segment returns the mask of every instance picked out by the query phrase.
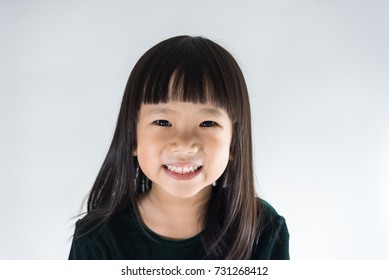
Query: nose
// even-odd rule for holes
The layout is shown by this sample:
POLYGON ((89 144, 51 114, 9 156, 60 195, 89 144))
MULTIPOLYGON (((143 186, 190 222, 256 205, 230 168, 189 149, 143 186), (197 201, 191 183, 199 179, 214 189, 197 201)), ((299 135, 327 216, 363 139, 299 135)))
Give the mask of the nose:
POLYGON ((169 146, 170 153, 171 152, 178 154, 186 155, 187 154, 195 154, 199 149, 199 142, 195 134, 188 131, 178 132, 173 138, 169 146))

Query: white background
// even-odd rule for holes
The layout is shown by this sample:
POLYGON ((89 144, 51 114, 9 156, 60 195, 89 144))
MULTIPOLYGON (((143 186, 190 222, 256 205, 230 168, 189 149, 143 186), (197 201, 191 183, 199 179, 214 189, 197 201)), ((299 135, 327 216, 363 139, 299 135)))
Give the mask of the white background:
POLYGON ((149 48, 163 39, 182 34, 205 36, 219 43, 233 54, 244 72, 251 97, 258 193, 286 218, 290 233, 290 251, 292 259, 389 259, 389 73, 389 2, 381 0, 336 0, 182 1, 178 0, 150 1, 36 1, 0 0, 0 259, 64 259, 68 256, 75 215, 79 214, 81 205, 92 185, 110 144, 123 92, 129 73, 137 60, 149 48))

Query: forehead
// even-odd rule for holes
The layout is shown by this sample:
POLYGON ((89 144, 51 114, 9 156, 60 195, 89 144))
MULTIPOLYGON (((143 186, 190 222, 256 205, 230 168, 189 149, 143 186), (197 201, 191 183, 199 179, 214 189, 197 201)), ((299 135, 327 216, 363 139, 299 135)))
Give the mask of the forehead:
POLYGON ((218 117, 228 117, 227 112, 223 109, 215 106, 215 105, 208 103, 204 104, 188 102, 167 102, 169 103, 147 104, 142 104, 140 110, 141 115, 162 115, 160 114, 171 115, 194 114, 211 116, 218 117))

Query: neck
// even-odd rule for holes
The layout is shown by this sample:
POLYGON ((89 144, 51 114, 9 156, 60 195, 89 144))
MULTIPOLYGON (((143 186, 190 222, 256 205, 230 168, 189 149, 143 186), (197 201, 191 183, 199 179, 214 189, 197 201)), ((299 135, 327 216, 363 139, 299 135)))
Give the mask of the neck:
POLYGON ((183 239, 188 238, 197 234, 203 229, 203 213, 211 193, 211 186, 206 187, 194 196, 187 198, 181 198, 173 196, 156 186, 153 186, 150 191, 143 196, 140 201, 139 208, 142 219, 146 226, 158 234, 171 239, 183 239))
POLYGON ((210 196, 211 187, 207 187, 203 189, 198 193, 192 197, 184 198, 177 197, 173 196, 161 189, 157 187, 152 187, 148 195, 148 198, 151 204, 159 210, 165 212, 172 212, 177 214, 177 211, 183 211, 188 215, 193 216, 193 214, 201 214, 210 196))

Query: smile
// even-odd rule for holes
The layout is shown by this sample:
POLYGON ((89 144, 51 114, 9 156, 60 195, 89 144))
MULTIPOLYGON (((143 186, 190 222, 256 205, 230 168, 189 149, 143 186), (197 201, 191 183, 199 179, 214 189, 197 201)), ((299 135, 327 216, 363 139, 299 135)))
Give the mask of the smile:
POLYGON ((202 167, 200 166, 180 166, 168 165, 164 165, 165 168, 170 171, 179 174, 186 174, 193 173, 197 171, 202 167))

